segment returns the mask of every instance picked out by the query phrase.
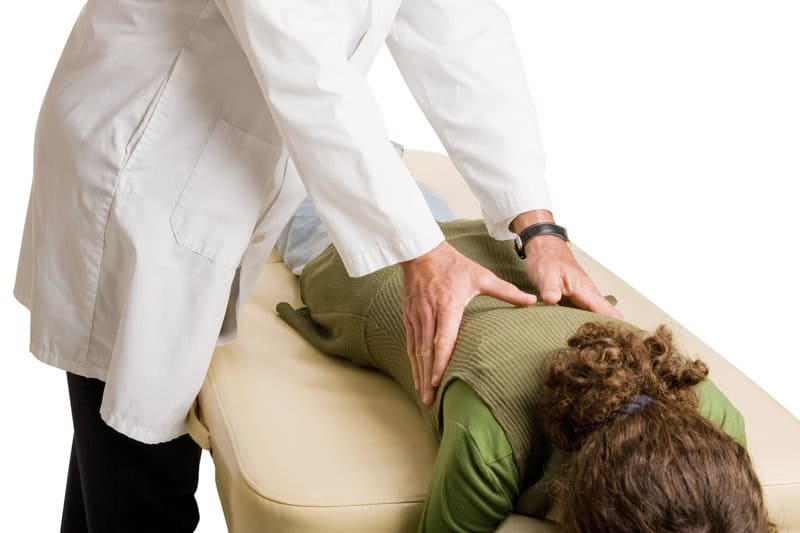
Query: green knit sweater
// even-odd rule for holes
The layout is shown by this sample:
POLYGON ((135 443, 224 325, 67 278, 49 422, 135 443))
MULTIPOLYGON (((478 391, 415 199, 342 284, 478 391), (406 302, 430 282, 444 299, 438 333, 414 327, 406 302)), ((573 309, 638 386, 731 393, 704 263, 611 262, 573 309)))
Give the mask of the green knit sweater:
MULTIPOLYGON (((393 265, 358 278, 349 277, 335 248, 331 245, 305 266, 300 282, 301 297, 307 307, 295 310, 283 302, 277 306, 279 314, 322 352, 347 358, 360 365, 376 368, 392 376, 417 403, 427 424, 437 437, 441 438, 441 410, 442 392, 455 378, 466 382, 489 407, 508 438, 522 486, 540 478, 552 450, 545 441, 540 412, 543 375, 552 352, 563 347, 580 325, 588 321, 617 321, 603 315, 566 306, 539 303, 521 308, 484 294, 473 298, 465 309, 452 357, 432 406, 424 406, 414 388, 411 368, 406 352, 406 339, 402 315, 402 271, 399 265, 393 265)), ((457 220, 439 223, 447 241, 461 253, 527 292, 540 295, 528 278, 524 266, 508 241, 499 241, 488 236, 483 220, 457 220)), ((613 295, 606 298, 615 303, 613 295)))

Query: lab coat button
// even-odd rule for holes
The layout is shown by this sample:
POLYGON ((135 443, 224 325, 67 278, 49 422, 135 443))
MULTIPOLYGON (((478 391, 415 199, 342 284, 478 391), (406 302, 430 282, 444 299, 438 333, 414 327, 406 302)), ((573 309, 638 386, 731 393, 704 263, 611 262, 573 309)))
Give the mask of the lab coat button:
POLYGON ((254 235, 251 240, 251 243, 256 244, 261 242, 266 238, 265 234, 261 233, 254 235))

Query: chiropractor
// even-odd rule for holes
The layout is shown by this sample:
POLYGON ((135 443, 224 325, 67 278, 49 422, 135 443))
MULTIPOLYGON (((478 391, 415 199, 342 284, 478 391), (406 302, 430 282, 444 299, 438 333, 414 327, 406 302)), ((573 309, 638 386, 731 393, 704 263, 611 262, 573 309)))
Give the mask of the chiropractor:
MULTIPOLYGON (((198 521, 195 492, 201 451, 187 434, 187 413, 203 382, 215 346, 237 338, 239 312, 282 228, 308 193, 353 278, 399 262, 403 265, 408 346, 422 396, 430 400, 452 349, 465 304, 480 293, 520 305, 534 304, 535 296, 524 293, 458 253, 446 243, 410 173, 390 145, 382 115, 364 77, 382 44, 386 44, 412 93, 479 202, 490 235, 504 241, 537 221, 553 222, 536 115, 507 16, 492 0, 329 0, 158 0, 143 2, 90 0, 82 9, 66 43, 41 106, 34 143, 34 174, 13 295, 31 311, 30 350, 39 360, 66 371, 74 431, 61 531, 193 531, 198 521)), ((616 315, 576 261, 561 236, 544 234, 525 244, 527 270, 547 303, 566 298, 581 307, 616 315)))

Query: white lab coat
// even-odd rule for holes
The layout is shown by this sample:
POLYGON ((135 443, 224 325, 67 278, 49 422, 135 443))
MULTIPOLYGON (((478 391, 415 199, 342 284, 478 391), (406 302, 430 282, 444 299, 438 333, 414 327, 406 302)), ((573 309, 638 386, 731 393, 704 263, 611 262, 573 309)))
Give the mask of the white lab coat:
POLYGON ((536 115, 507 15, 491 0, 172 0, 89 0, 74 25, 41 107, 35 137, 34 174, 13 295, 31 311, 30 350, 39 360, 65 370, 107 381, 100 414, 111 427, 141 442, 158 443, 186 433, 186 414, 202 384, 215 345, 235 340, 239 312, 283 226, 308 192, 351 276, 359 276, 429 251, 444 239, 409 171, 393 149, 365 74, 385 41, 412 93, 482 206, 489 234, 498 239, 512 239, 507 225, 519 212, 550 207, 536 115))

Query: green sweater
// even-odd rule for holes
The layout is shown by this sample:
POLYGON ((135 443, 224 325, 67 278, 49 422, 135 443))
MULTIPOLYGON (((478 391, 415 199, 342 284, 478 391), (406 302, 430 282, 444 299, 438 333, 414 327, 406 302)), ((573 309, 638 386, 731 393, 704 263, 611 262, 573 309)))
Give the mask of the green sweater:
MULTIPOLYGON (((437 472, 439 456, 423 520, 454 521, 457 515, 442 508, 459 501, 472 508, 463 481, 457 482, 458 475, 479 475, 484 491, 472 494, 472 500, 493 491, 501 499, 478 507, 477 518, 494 520, 493 527, 510 508, 520 489, 540 480, 553 451, 544 438, 539 410, 541 382, 550 352, 563 346, 579 325, 589 320, 617 320, 567 306, 539 304, 521 308, 488 296, 477 296, 466 307, 452 358, 432 406, 422 404, 414 388, 406 348, 401 310, 402 272, 397 264, 358 278, 349 278, 333 245, 305 266, 300 282, 301 298, 308 307, 295 310, 285 303, 278 304, 278 314, 321 351, 348 358, 357 364, 377 368, 393 377, 419 407, 427 424, 441 442, 440 456, 460 458, 462 469, 437 472), (461 391, 449 395, 459 401, 444 400, 444 391, 461 391), (462 499, 451 497, 454 486, 462 499), (447 417, 448 405, 453 417, 447 417)), ((536 293, 510 243, 490 238, 481 220, 461 220, 439 223, 448 242, 460 252, 528 292, 536 293)), ((732 406, 710 410, 732 413, 732 406)), ((423 530, 444 532, 444 525, 423 530)), ((458 509, 458 517, 463 520, 466 509, 458 509)))

